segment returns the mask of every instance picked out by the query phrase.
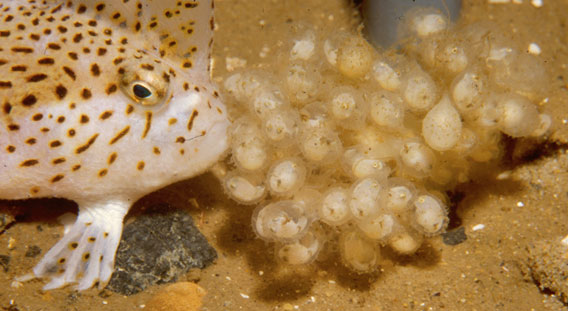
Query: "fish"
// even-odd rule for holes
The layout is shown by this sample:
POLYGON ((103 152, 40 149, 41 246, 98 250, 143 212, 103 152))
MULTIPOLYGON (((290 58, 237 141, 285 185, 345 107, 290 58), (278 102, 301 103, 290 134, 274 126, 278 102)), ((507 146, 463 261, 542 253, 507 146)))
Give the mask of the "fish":
POLYGON ((120 240, 125 215, 137 199, 169 184, 201 174, 222 157, 228 148, 227 129, 230 123, 218 90, 211 79, 211 51, 214 23, 213 16, 214 4, 212 0, 3 0, 0 7, 0 199, 11 200, 51 197, 71 199, 78 204, 77 219, 63 236, 43 257, 27 277, 48 279, 45 290, 58 288, 72 284, 79 290, 89 289, 97 283, 101 289, 112 275, 116 249, 120 240))

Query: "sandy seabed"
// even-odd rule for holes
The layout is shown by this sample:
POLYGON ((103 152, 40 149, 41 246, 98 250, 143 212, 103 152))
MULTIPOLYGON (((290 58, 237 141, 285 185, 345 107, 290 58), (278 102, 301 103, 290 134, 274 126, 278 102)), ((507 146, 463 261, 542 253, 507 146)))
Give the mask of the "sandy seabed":
MULTIPOLYGON (((207 175, 173 185, 143 199, 135 205, 135 210, 156 202, 164 202, 188 210, 201 230, 218 252, 219 257, 215 264, 201 271, 192 271, 179 281, 195 281, 208 292, 202 301, 204 310, 568 310, 551 290, 540 290, 527 267, 531 246, 557 242, 568 234, 568 158, 566 152, 568 142, 568 0, 545 0, 542 8, 536 8, 526 0, 521 4, 492 5, 480 0, 464 1, 462 23, 488 19, 522 47, 534 42, 540 46, 550 80, 548 101, 538 109, 553 116, 553 127, 547 143, 527 141, 506 142, 504 158, 498 164, 476 172, 473 181, 456 189, 456 196, 461 198, 451 214, 451 228, 464 227, 467 240, 455 246, 445 245, 440 237, 428 240, 414 256, 399 258, 395 256, 381 262, 381 269, 375 273, 360 275, 348 271, 335 257, 324 258, 306 267, 292 268, 278 264, 273 257, 273 248, 255 237, 250 224, 251 207, 240 206, 226 198, 214 177, 207 175), (508 178, 496 178, 501 172, 508 172, 508 178)), ((246 61, 246 68, 277 61, 274 51, 291 39, 286 36, 293 22, 302 21, 323 29, 352 29, 360 23, 357 14, 344 0, 216 0, 216 29, 214 49, 214 77, 220 84, 227 73, 227 59, 234 58, 246 61)), ((153 287, 142 293, 127 297, 110 292, 93 289, 78 294, 69 289, 41 292, 42 281, 32 281, 17 289, 9 286, 15 276, 29 272, 40 257, 25 256, 32 244, 46 252, 58 239, 62 230, 55 220, 58 214, 50 213, 59 202, 33 202, 29 208, 35 215, 13 226, 0 236, 0 254, 9 254, 11 259, 6 270, 0 265, 0 309, 8 310, 140 310, 163 285, 153 287)), ((2 209, 19 208, 3 202, 2 209)))

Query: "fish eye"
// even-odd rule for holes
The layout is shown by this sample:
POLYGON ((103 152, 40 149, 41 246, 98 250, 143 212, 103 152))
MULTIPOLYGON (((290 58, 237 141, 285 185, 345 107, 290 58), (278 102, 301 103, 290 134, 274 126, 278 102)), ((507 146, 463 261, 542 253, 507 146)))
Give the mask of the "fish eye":
POLYGON ((133 101, 142 106, 153 109, 158 109, 168 102, 170 95, 168 88, 169 84, 168 81, 154 71, 135 69, 130 68, 136 66, 128 66, 123 72, 120 77, 120 85, 123 93, 133 101))
POLYGON ((152 91, 143 85, 139 83, 135 83, 132 89, 134 95, 139 99, 144 99, 148 98, 152 96, 152 91))
POLYGON ((164 95, 160 96, 161 93, 154 87, 147 82, 139 80, 135 80, 130 83, 126 88, 127 92, 133 100, 144 106, 154 106, 160 104, 163 100, 162 96, 164 95))

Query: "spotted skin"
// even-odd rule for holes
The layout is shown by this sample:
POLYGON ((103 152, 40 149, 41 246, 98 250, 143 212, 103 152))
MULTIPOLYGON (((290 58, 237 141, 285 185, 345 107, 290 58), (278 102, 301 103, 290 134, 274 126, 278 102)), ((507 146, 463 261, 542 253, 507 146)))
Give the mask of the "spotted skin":
POLYGON ((34 269, 34 277, 51 277, 46 289, 56 288, 72 283, 78 283, 78 289, 86 289, 98 282, 100 286, 108 281, 112 272, 115 252, 121 235, 123 218, 134 201, 150 192, 173 182, 193 176, 206 170, 227 149, 226 132, 228 124, 226 112, 215 87, 210 80, 209 69, 213 22, 213 4, 211 0, 187 1, 155 0, 59 1, 10 0, 0 2, 0 177, 0 199, 21 199, 43 197, 63 197, 77 201, 80 213, 71 229, 44 257, 34 269))

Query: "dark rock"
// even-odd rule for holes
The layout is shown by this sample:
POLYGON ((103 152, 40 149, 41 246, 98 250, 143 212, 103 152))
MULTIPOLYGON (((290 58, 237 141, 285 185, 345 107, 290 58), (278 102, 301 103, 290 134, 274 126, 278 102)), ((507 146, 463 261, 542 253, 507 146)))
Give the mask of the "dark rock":
POLYGON ((40 247, 36 245, 31 245, 33 246, 29 246, 29 247, 25 254, 25 257, 29 257, 33 258, 42 253, 40 252, 42 251, 40 247))
POLYGON ((465 241, 467 240, 467 236, 466 236, 464 227, 460 227, 442 234, 443 243, 447 245, 451 245, 452 246, 460 244, 465 241))
MULTIPOLYGON (((179 276, 185 274, 192 268, 204 268, 214 261, 217 257, 216 251, 209 245, 204 237, 195 226, 190 215, 182 211, 154 212, 141 215, 133 222, 125 226, 120 244, 116 255, 115 270, 106 289, 125 295, 131 295, 137 293, 154 284, 175 282, 179 276)), ((167 206, 161 210, 168 210, 167 206)))
POLYGON ((4 270, 4 272, 8 272, 9 268, 9 264, 11 259, 11 257, 7 255, 0 255, 0 268, 1 266, 4 270))

